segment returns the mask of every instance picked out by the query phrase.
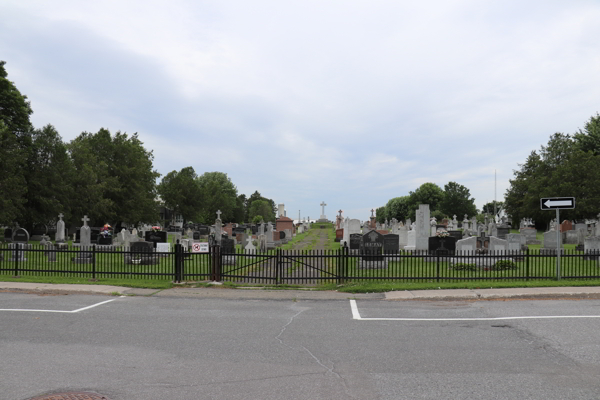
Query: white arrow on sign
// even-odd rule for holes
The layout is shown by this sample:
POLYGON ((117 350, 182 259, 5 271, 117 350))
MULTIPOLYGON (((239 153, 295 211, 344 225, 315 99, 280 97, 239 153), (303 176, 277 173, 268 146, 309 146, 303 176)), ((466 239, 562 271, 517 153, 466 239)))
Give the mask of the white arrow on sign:
POLYGON ((549 208, 553 207, 566 206, 572 206, 572 200, 547 200, 544 204, 545 206, 549 208))

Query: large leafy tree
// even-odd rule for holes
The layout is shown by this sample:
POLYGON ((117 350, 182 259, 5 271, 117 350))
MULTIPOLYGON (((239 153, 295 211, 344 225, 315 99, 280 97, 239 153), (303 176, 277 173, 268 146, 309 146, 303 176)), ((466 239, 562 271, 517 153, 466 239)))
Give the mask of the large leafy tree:
POLYGON ((540 148, 539 153, 533 150, 519 170, 514 171, 514 179, 510 180, 510 186, 505 195, 505 204, 506 210, 516 222, 526 217, 532 218, 542 226, 548 223, 556 214, 540 210, 540 198, 551 197, 576 197, 576 209, 561 211, 561 219, 576 219, 593 218, 598 214, 600 201, 600 158, 593 145, 597 129, 598 117, 593 117, 586 125, 586 131, 579 131, 574 138, 567 134, 557 133, 551 136, 547 145, 540 148))
POLYGON ((584 126, 584 130, 579 130, 579 132, 574 135, 574 139, 579 147, 580 150, 585 151, 590 151, 596 156, 600 155, 600 116, 597 112, 597 114, 589 119, 584 126))
POLYGON ((56 221, 57 215, 61 212, 68 216, 70 215, 71 200, 74 194, 72 185, 73 173, 73 166, 61 137, 52 125, 47 125, 41 129, 34 130, 31 135, 31 144, 26 153, 26 160, 23 171, 27 184, 27 191, 24 197, 25 201, 24 210, 19 219, 28 228, 32 228, 37 223, 45 223, 51 221, 56 221))
POLYGON ((265 219, 265 221, 270 221, 275 222, 275 216, 277 212, 277 208, 275 204, 274 200, 267 198, 263 197, 258 191, 256 191, 245 200, 245 205, 246 213, 245 220, 249 221, 253 219, 249 217, 250 206, 253 202, 257 200, 264 200, 268 202, 271 208, 273 216, 273 220, 265 219))
POLYGON ((173 171, 164 176, 157 187, 157 191, 165 206, 172 210, 176 214, 182 215, 184 222, 196 220, 199 215, 202 203, 202 193, 199 185, 197 181, 197 176, 192 166, 190 166, 184 168, 179 171, 173 171))
POLYGON ((22 207, 25 201, 26 183, 23 168, 27 149, 30 145, 32 126, 30 122, 30 117, 32 110, 26 96, 21 94, 14 84, 8 80, 4 61, 0 61, 0 194, 0 224, 11 224, 24 212, 22 207))
POLYGON ((129 136, 125 133, 117 132, 114 136, 106 129, 102 128, 96 133, 84 132, 67 145, 75 168, 73 212, 73 222, 79 224, 82 215, 87 214, 94 224, 126 222, 132 224, 144 222, 152 223, 159 219, 156 200, 156 180, 160 175, 153 168, 153 153, 145 149, 137 134, 129 136))
POLYGON ((270 204, 267 200, 263 199, 259 199, 253 201, 249 209, 249 216, 251 221, 256 222, 260 219, 261 220, 267 222, 269 221, 274 222, 275 220, 275 215, 272 208, 270 204))
POLYGON ((206 223, 211 223, 215 220, 218 209, 222 212, 221 219, 226 222, 231 222, 234 218, 234 214, 237 204, 237 189, 225 172, 207 172, 196 179, 202 194, 202 203, 199 215, 201 220, 206 223))
POLYGON ((441 203, 444 197, 444 191, 436 184, 428 182, 423 184, 413 192, 414 191, 409 192, 409 202, 410 218, 415 221, 416 211, 420 204, 429 204, 430 212, 439 211, 440 209, 441 203))
POLYGON ((499 212, 504 209, 505 205, 504 206, 504 202, 494 200, 483 205, 482 212, 484 214, 494 215, 494 212, 498 213, 499 212))
POLYGON ((468 188, 455 182, 450 182, 445 185, 442 199, 439 205, 441 212, 448 216, 458 215, 456 216, 461 219, 462 219, 466 213, 469 217, 476 215, 477 211, 474 201, 476 200, 470 196, 470 192, 468 188))
POLYGON ((389 200, 385 207, 385 213, 388 220, 395 218, 399 221, 403 221, 408 218, 409 218, 410 212, 409 208, 410 204, 410 196, 402 196, 400 197, 396 197, 389 200))

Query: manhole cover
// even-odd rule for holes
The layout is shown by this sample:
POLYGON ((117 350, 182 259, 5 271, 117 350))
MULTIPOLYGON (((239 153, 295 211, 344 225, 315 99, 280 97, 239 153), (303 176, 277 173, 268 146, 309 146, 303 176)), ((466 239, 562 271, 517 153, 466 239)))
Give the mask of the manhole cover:
POLYGON ((65 393, 58 393, 40 396, 29 399, 30 400, 110 400, 106 397, 96 393, 86 392, 67 392, 65 393))

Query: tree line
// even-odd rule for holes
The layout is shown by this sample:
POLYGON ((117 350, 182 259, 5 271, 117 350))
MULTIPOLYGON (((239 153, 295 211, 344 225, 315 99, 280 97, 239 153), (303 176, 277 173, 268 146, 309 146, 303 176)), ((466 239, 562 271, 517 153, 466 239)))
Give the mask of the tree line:
POLYGON ((600 210, 600 115, 597 114, 584 123, 584 129, 580 129, 572 134, 568 134, 557 132, 550 136, 548 143, 537 151, 532 151, 523 164, 519 164, 519 169, 515 170, 505 195, 506 210, 517 222, 524 218, 532 218, 540 228, 546 227, 551 219, 555 218, 555 213, 541 210, 540 199, 550 197, 576 197, 576 205, 574 210, 561 210, 561 219, 580 220, 596 218, 600 210))
POLYGON ((475 204, 475 199, 471 197, 469 189, 455 182, 448 182, 443 189, 435 183, 428 182, 423 184, 414 191, 410 191, 409 195, 392 198, 385 205, 376 209, 376 218, 377 222, 389 221, 394 218, 399 221, 403 221, 409 218, 414 221, 419 204, 429 204, 431 217, 435 217, 439 221, 444 218, 452 218, 454 214, 461 222, 465 214, 470 218, 478 214, 475 204))
POLYGON ((238 194, 237 189, 224 172, 207 172, 198 177, 191 166, 169 173, 157 184, 160 175, 153 167, 153 151, 145 149, 136 132, 130 135, 118 131, 114 134, 103 128, 96 132, 83 132, 70 142, 64 142, 55 128, 49 124, 40 129, 34 128, 30 120, 33 111, 29 101, 8 78, 4 61, 0 61, 0 226, 16 224, 31 229, 38 223, 46 224, 56 220, 59 213, 64 213, 67 225, 80 225, 83 215, 88 215, 92 225, 124 223, 134 225, 159 222, 159 206, 165 206, 180 214, 188 221, 207 223, 215 222, 217 208, 223 212, 222 219, 227 222, 247 222, 252 219, 274 221, 276 208, 273 200, 262 197, 257 190, 250 196, 238 194))

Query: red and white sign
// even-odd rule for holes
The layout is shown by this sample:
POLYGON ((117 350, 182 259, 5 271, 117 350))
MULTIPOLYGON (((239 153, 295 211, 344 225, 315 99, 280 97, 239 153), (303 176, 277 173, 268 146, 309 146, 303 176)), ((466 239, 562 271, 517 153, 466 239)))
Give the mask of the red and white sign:
POLYGON ((208 253, 209 251, 209 244, 206 242, 201 242, 199 243, 194 243, 192 246, 192 252, 197 253, 208 253))

